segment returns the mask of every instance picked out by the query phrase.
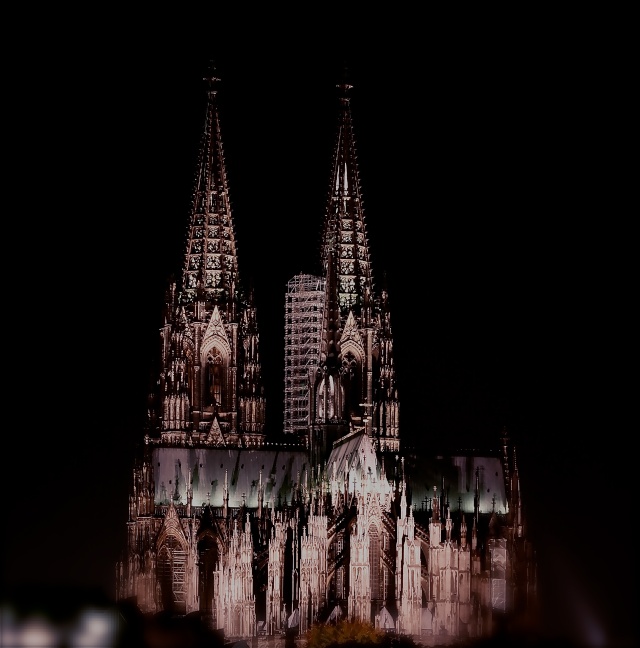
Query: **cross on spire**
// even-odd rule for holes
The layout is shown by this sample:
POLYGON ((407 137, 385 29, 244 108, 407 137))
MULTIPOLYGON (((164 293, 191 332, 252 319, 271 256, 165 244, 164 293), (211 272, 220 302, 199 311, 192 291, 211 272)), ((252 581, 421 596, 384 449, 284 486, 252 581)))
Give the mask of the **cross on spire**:
POLYGON ((203 79, 207 84, 210 91, 215 91, 215 87, 217 83, 221 80, 216 73, 217 71, 214 62, 211 60, 208 65, 207 74, 203 79))

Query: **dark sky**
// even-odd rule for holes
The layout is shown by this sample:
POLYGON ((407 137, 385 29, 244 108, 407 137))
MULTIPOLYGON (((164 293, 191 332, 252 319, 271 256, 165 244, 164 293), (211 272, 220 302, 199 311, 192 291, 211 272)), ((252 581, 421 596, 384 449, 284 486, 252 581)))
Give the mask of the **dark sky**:
POLYGON ((241 277, 255 286, 271 425, 281 423, 284 288, 296 272, 315 272, 336 118, 335 84, 346 62, 353 84, 352 109, 376 286, 388 281, 400 384, 402 439, 424 445, 457 438, 462 446, 495 441, 505 424, 517 445, 525 507, 541 563, 541 585, 550 629, 588 642, 598 636, 627 638, 631 632, 630 553, 613 556, 615 542, 622 543, 627 474, 612 466, 614 433, 603 427, 602 377, 595 368, 604 353, 599 341, 602 312, 610 312, 602 263, 592 246, 606 236, 593 226, 602 215, 604 192, 596 180, 603 137, 594 98, 607 90, 595 54, 551 28, 526 31, 457 29, 449 23, 403 39, 399 34, 359 39, 336 28, 324 38, 256 28, 219 37, 221 27, 199 28, 186 45, 163 34, 118 34, 111 43, 81 39, 83 48, 65 50, 49 87, 38 98, 55 154, 51 173, 62 176, 52 210, 59 222, 45 318, 56 346, 39 346, 47 378, 33 393, 29 407, 44 414, 30 435, 28 467, 16 466, 11 491, 19 484, 21 519, 3 557, 7 588, 40 584, 94 586, 112 594, 114 567, 124 538, 134 445, 140 438, 149 367, 155 355, 166 277, 180 269, 205 103, 203 78, 209 58, 215 60, 220 78, 220 111, 241 277))

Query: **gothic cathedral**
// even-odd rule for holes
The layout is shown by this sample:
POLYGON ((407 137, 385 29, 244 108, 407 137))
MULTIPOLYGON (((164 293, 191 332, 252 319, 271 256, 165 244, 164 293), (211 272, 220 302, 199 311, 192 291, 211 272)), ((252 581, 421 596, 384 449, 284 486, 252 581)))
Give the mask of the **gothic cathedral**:
POLYGON ((428 642, 441 635, 464 640, 493 634, 498 619, 532 610, 536 602, 536 564, 524 520, 515 450, 504 430, 494 453, 426 457, 401 446, 399 394, 396 383, 393 336, 387 291, 375 292, 353 130, 349 83, 338 84, 338 118, 320 251, 321 274, 293 276, 284 296, 285 342, 284 427, 278 436, 267 434, 258 316, 252 292, 246 293, 240 277, 218 111, 218 78, 207 80, 207 105, 181 277, 168 286, 159 347, 159 360, 140 456, 135 458, 129 505, 126 550, 116 568, 117 598, 134 600, 142 612, 200 613, 210 626, 230 637, 244 638, 282 633, 286 628, 302 636, 313 624, 357 620, 428 642))

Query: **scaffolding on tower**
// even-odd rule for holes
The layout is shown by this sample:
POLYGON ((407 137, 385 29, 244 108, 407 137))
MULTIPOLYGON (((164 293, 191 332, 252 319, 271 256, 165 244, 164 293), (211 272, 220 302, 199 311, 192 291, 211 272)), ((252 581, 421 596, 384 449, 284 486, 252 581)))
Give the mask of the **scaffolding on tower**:
POLYGON ((309 370, 318 364, 325 291, 325 278, 307 274, 298 274, 288 282, 285 300, 285 386, 284 431, 288 434, 306 434, 309 425, 310 397, 309 370))

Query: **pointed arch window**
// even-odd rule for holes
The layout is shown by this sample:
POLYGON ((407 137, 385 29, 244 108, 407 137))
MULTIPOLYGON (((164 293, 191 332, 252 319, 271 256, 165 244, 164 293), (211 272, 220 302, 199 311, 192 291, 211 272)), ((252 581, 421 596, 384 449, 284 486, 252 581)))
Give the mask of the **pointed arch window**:
POLYGON ((206 614, 215 616, 215 607, 214 603, 217 595, 216 588, 216 581, 215 577, 218 559, 218 553, 217 546, 213 538, 207 534, 198 541, 198 559, 199 577, 198 581, 199 587, 200 611, 206 614))
POLYGON ((222 402, 223 363, 223 356, 218 348, 214 347, 207 353, 205 377, 206 382, 205 387, 205 400, 207 405, 212 406, 220 406, 222 402))
POLYGON ((353 353, 347 352, 343 358, 342 363, 342 382, 344 387, 346 407, 347 409, 346 414, 350 416, 361 416, 362 414, 360 403, 362 402, 363 396, 362 390, 361 371, 358 360, 353 353))
POLYGON ((317 418, 324 421, 334 418, 335 414, 335 387, 333 377, 329 375, 321 381, 318 391, 317 400, 317 418))
POLYGON ((371 601, 377 601, 381 599, 380 576, 381 567, 380 552, 380 542, 378 530, 375 524, 371 524, 369 528, 369 560, 371 601))

